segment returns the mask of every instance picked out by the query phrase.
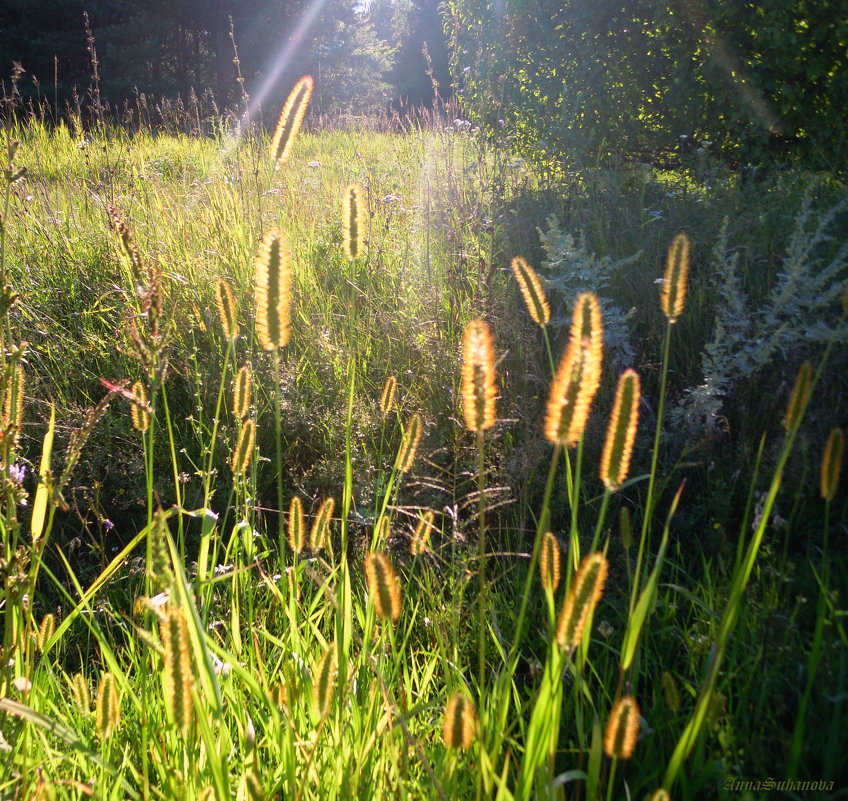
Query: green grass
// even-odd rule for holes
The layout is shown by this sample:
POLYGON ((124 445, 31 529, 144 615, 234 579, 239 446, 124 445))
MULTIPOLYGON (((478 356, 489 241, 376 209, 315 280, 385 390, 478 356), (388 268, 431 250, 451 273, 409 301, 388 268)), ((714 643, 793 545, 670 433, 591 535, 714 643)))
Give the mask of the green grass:
MULTIPOLYGON (((674 799, 721 798, 727 779, 838 781, 848 770, 841 744, 846 741, 845 492, 826 504, 815 496, 821 445, 844 411, 841 341, 797 341, 793 352, 772 358, 761 386, 727 385, 728 425, 744 424, 736 442, 686 427, 672 412, 696 381, 723 299, 707 272, 725 213, 736 207, 761 227, 748 233, 743 285, 760 302, 781 280, 755 271, 770 246, 789 246, 775 220, 800 213, 805 180, 777 212, 765 202, 791 179, 777 177, 757 207, 750 191, 726 174, 586 173, 546 187, 502 151, 486 152, 469 135, 443 129, 397 135, 342 131, 300 135, 289 165, 271 173, 264 137, 193 138, 113 130, 82 135, 29 122, 6 130, 21 146, 7 164, 28 167, 26 178, 4 186, 1 276, 20 296, 3 311, 2 391, 19 392, 18 361, 26 370, 23 436, 16 444, 4 417, 0 695, 0 798, 296 798, 645 798, 664 784, 674 799), (540 432, 552 371, 566 344, 567 328, 532 323, 508 267, 515 252, 541 263, 535 229, 555 210, 586 251, 626 262, 598 291, 625 309, 643 400, 631 476, 617 492, 605 491, 597 474, 617 374, 610 350, 588 426, 577 449, 549 445, 540 432), (273 226, 285 233, 293 253, 292 341, 278 353, 263 352, 254 331, 253 272, 260 237, 273 226), (459 371, 463 330, 477 316, 493 329, 499 378, 498 424, 478 437, 463 428, 459 371), (580 646, 565 653, 553 634, 582 557, 601 551, 610 565, 604 593, 589 615, 580 646), (693 266, 684 313, 672 327, 660 314, 658 286, 668 243, 682 221, 693 240, 693 266), (235 373, 249 362, 257 443, 247 471, 235 477, 229 464, 243 423, 230 410, 235 373), (285 544, 289 502, 296 494, 304 502, 307 532, 325 498, 336 501, 326 548, 296 554, 285 544), (402 586, 399 621, 377 617, 362 565, 374 549, 388 554, 402 586), (635 697, 643 722, 633 758, 610 758, 602 745, 608 714, 622 695, 635 697), (366 254, 348 262, 342 246, 342 192, 352 181, 364 186, 369 210, 366 254), (469 750, 447 748, 442 732, 445 704, 460 690, 473 701, 477 723, 469 750), (145 381, 153 409, 146 433, 131 428, 128 402, 117 393, 86 417, 107 391, 100 381, 145 381), (537 577, 541 537, 550 529, 562 544, 562 584, 554 594, 537 577), (108 224, 107 204, 118 207, 151 271, 136 277, 108 224), (810 406, 781 428, 798 365, 807 357, 815 367, 810 406), (240 337, 225 341, 213 298, 220 277, 235 289, 240 337), (396 455, 415 413, 425 430, 411 470, 400 472, 396 455), (428 509, 437 520, 427 553, 410 556, 412 531, 428 509), (119 699, 119 719, 95 701, 106 677, 119 699), (399 382, 395 409, 381 413, 380 396, 390 374, 399 382), (621 507, 631 514, 631 537, 616 531, 621 507), (732 413, 756 401, 766 412, 732 413), (10 467, 27 465, 22 484, 10 467)), ((574 298, 551 266, 546 273, 554 317, 569 319, 574 298)), ((827 320, 842 331, 846 316, 831 302, 827 320)), ((824 260, 839 265, 833 241, 823 238, 824 260)))

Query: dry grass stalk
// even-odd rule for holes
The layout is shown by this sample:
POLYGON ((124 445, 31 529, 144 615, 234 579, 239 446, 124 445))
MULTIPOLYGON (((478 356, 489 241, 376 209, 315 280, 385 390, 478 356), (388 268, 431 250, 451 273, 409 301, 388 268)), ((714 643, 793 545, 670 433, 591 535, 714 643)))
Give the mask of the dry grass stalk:
POLYGON ((555 592, 559 585, 561 573, 561 552, 559 543, 553 532, 546 532, 543 537, 542 541, 540 563, 541 580, 543 587, 549 587, 551 592, 555 592))
POLYGON ((280 165, 286 163, 290 155, 296 135, 302 123, 313 89, 313 78, 307 75, 302 77, 297 83, 289 95, 280 116, 271 145, 271 156, 275 164, 280 165))
POLYGON ((429 541, 434 524, 435 517, 433 511, 427 511, 419 521, 417 525, 410 544, 410 552, 412 556, 418 556, 422 555, 428 551, 429 541))
POLYGON ((310 548, 314 551, 323 550, 326 546, 330 531, 330 527, 335 505, 335 500, 331 497, 324 500, 321 505, 315 518, 310 534, 310 548))
POLYGON ((290 252, 287 241, 280 231, 272 230, 263 235, 255 265, 256 330, 261 345, 265 350, 272 351, 287 345, 290 338, 290 304, 292 273, 290 252))
POLYGON ((293 496, 290 502, 288 520, 288 537, 289 545, 296 554, 300 554, 303 550, 305 546, 305 520, 302 502, 300 496, 293 496))
POLYGON ((598 602, 602 594, 608 570, 608 563, 603 553, 598 552, 585 556, 580 565, 568 596, 563 606, 557 622, 556 641, 559 647, 566 651, 571 651, 580 644, 586 623, 598 602))
POLYGON ((672 325, 683 311, 688 279, 690 242, 685 233, 679 233, 674 238, 669 248, 661 293, 661 309, 672 325))
POLYGON ((423 432, 423 423, 420 414, 413 414, 409 420, 406 427, 402 443, 396 458, 395 467, 400 473, 405 473, 411 470, 423 432))
POLYGON ((455 749, 468 749, 473 741, 477 723, 475 707, 472 701, 465 692, 460 690, 452 695, 446 707, 443 728, 443 737, 447 747, 455 749))
POLYGON ((359 258, 364 252, 364 240, 366 220, 364 198, 364 191, 359 184, 351 184, 346 187, 343 194, 342 215, 343 239, 345 254, 349 261, 359 258))
POLYGON ((399 618, 401 611, 401 599, 400 582, 387 556, 380 552, 375 551, 368 554, 365 561, 365 569, 369 594, 373 602, 376 614, 382 619, 396 622, 399 618))
POLYGON ((386 380, 381 396, 379 408, 382 414, 386 415, 390 413, 394 405, 397 383, 395 376, 389 376, 386 380))
POLYGON ((550 321, 550 309, 545 293, 538 275, 523 257, 517 256, 512 259, 511 267, 523 296, 530 315, 535 322, 543 327, 550 321))
POLYGON ((804 362, 799 369, 789 400, 786 413, 783 422, 783 427, 790 432, 798 429, 809 401, 812 389, 813 369, 809 362, 804 362))
POLYGON ((219 279, 216 283, 215 293, 216 303, 218 310, 223 334, 225 339, 232 342, 238 335, 238 325, 236 313, 236 307, 234 294, 231 285, 224 279, 219 279))
POLYGON ((605 733, 604 743, 605 753, 610 757, 622 759, 630 759, 635 748, 639 727, 639 708, 633 696, 624 696, 616 703, 609 716, 605 733))
POLYGON ((246 364, 239 369, 237 374, 234 386, 233 405, 232 411, 234 416, 239 419, 244 419, 247 415, 249 410, 251 395, 252 374, 250 365, 246 364))
POLYGON ((634 370, 627 370, 619 378, 613 409, 602 454, 600 473, 601 479, 610 490, 616 490, 624 481, 628 473, 638 424, 638 416, 640 397, 640 377, 634 370))
POLYGON ((481 431, 492 427, 496 422, 495 407, 497 396, 494 345, 489 326, 480 318, 470 322, 466 328, 463 339, 462 385, 463 412, 466 425, 472 432, 481 431))
POLYGON ((255 444, 255 439, 256 427, 253 420, 243 420, 236 447, 233 452, 231 462, 232 472, 236 475, 243 475, 247 470, 250 464, 255 444))
POLYGON ((835 496, 838 487, 841 470, 841 465, 845 442, 844 431, 838 427, 831 430, 824 449, 820 473, 820 489, 822 498, 827 501, 832 501, 835 496))
POLYGON ((96 730, 102 741, 107 741, 120 725, 120 698, 115 677, 112 673, 107 673, 102 676, 99 687, 95 707, 95 722, 96 730))

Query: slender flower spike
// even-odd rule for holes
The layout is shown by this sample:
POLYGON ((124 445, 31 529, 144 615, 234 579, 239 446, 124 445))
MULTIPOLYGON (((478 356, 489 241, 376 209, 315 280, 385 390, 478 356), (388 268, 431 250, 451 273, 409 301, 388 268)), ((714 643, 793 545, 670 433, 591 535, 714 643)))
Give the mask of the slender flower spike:
POLYGON ((379 407, 382 414, 386 415, 390 413, 394 405, 397 383, 395 376, 389 376, 386 380, 382 393, 379 407))
POLYGON ((329 713, 335 691, 336 675, 336 646, 331 645, 313 670, 313 699, 315 707, 321 717, 325 717, 329 713))
POLYGON ((226 340, 231 341, 237 337, 238 333, 238 326, 236 314, 236 307, 234 294, 231 285, 224 279, 219 279, 216 284, 215 295, 218 310, 223 333, 226 340))
POLYGON ((783 422, 783 427, 789 432, 796 430, 800 426, 801 420, 808 404, 812 390, 813 370, 809 362, 804 362, 799 369, 789 400, 786 413, 783 422))
POLYGON ((446 708, 443 729, 443 735, 446 746, 453 749, 468 749, 472 744, 476 727, 476 716, 474 704, 464 691, 457 691, 449 700, 446 708))
POLYGON ((822 498, 826 501, 832 501, 835 496, 839 482, 842 458, 845 445, 845 437, 842 428, 833 428, 830 433, 826 443, 821 464, 820 487, 822 498))
POLYGON ((326 547, 327 540, 329 535, 332 516, 335 506, 335 500, 331 497, 323 501, 314 520, 310 535, 310 546, 313 551, 321 550, 326 547))
POLYGON ((592 293, 583 293, 576 298, 569 341, 552 383, 545 422, 545 434, 548 440, 566 447, 572 447, 578 444, 583 434, 595 394, 600 384, 603 342, 602 317, 598 298, 592 293))
POLYGON ((640 396, 640 378, 634 370, 627 370, 620 376, 611 417, 601 460, 600 476, 605 485, 613 491, 620 487, 628 473, 638 422, 638 412, 640 396))
POLYGON ((255 433, 256 429, 254 420, 248 420, 243 421, 236 447, 232 455, 231 464, 232 472, 236 475, 243 475, 248 469, 253 453, 255 442, 255 433))
POLYGON ((291 260, 288 244, 281 232, 271 229, 262 239, 255 267, 256 330, 261 344, 265 350, 272 351, 288 344, 290 337, 290 328, 291 260))
POLYGON ((543 327, 550 321, 550 309, 540 280, 537 274, 524 258, 519 255, 512 259, 511 267, 527 306, 529 314, 536 323, 543 327))
POLYGON ((237 418, 242 419, 246 417, 248 413, 250 404, 252 375, 250 366, 246 364, 239 369, 234 386, 233 401, 233 415, 237 418))
POLYGON ((582 561, 574 579, 571 589, 558 618, 555 636, 557 644, 562 650, 570 652, 580 644, 586 623, 598 602, 602 594, 608 570, 608 561, 602 553, 598 552, 587 555, 582 561))
POLYGON ((399 619, 401 610, 401 596, 399 580, 387 556, 380 552, 375 551, 368 554, 365 561, 365 569, 369 594, 372 600, 377 616, 384 620, 395 622, 399 619))
POLYGON ((683 311, 688 279, 690 242, 686 234, 680 232, 674 238, 669 249, 662 286, 661 299, 661 309, 672 325, 677 319, 683 311))
POLYGON ((609 716, 605 733, 604 746, 606 754, 610 757, 622 759, 630 759, 634 750, 639 728, 639 708, 633 696, 624 696, 616 703, 609 716))
POLYGON ((366 223, 364 196, 364 191, 359 184, 349 184, 343 194, 342 214, 343 232, 343 238, 345 253, 348 260, 355 260, 363 254, 364 248, 364 238, 366 223))
POLYGON ((305 521, 302 501, 299 496, 293 496, 290 503, 288 521, 288 537, 290 546, 295 553, 299 554, 303 551, 305 543, 305 521))
POLYGON ((497 395, 494 350, 494 345, 488 325, 480 318, 470 322, 466 328, 463 339, 462 387, 463 410, 466 424, 471 431, 485 430, 493 426, 496 420, 495 405, 497 395))
POLYGON ((193 683, 189 645, 189 637, 186 619, 181 609, 177 606, 170 606, 165 610, 159 622, 159 626, 163 649, 163 693, 168 717, 185 736, 189 732, 193 719, 192 687, 193 683))
POLYGON ((132 396, 138 401, 130 403, 130 411, 132 424, 134 428, 143 433, 149 429, 150 417, 149 411, 147 411, 148 405, 148 399, 145 385, 140 381, 136 381, 132 387, 132 396))
POLYGON ((560 582, 561 558, 560 547, 555 535, 551 532, 546 532, 542 540, 540 564, 541 578, 543 587, 550 587, 551 592, 555 592, 560 582))
POLYGON ((396 458, 395 468, 400 472, 405 473, 410 471, 414 462, 418 446, 422 436, 423 425, 422 420, 419 414, 413 414, 408 423, 405 431, 402 443, 396 458))
POLYGON ((417 525, 410 544, 410 552, 412 556, 420 556, 427 552, 430 538, 432 531, 435 517, 433 511, 427 511, 419 521, 417 525))
POLYGON ((271 145, 271 156, 276 165, 285 164, 289 157, 295 137, 302 123, 313 89, 313 80, 311 76, 304 76, 297 83, 290 94, 282 110, 271 145))
POLYGON ((120 697, 115 678, 112 673, 106 673, 102 677, 99 685, 95 708, 96 729, 102 741, 107 742, 120 724, 120 697))

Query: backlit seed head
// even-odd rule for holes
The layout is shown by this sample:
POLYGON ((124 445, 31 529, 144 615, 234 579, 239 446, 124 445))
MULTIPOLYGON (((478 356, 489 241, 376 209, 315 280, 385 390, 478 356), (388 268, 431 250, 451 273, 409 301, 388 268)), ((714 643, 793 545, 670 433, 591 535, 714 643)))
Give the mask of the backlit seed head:
POLYGON ((164 610, 159 622, 159 628, 163 651, 163 671, 162 676, 163 692, 168 719, 186 736, 189 732, 193 719, 192 687, 193 683, 187 622, 181 609, 176 606, 170 606, 164 610))
POLYGON ((366 222, 364 191, 359 184, 349 184, 344 191, 342 207, 342 220, 344 248, 346 256, 349 260, 358 259, 363 253, 366 222))
POLYGON ((243 475, 247 470, 250 464, 255 444, 255 439, 256 427, 253 420, 243 420, 236 447, 233 452, 231 462, 232 472, 236 475, 243 475))
POLYGON ((143 433, 147 432, 150 423, 149 404, 148 398, 145 386, 142 381, 136 381, 132 387, 132 394, 137 400, 137 402, 130 402, 130 411, 132 424, 135 429, 143 433))
POLYGON ((559 543, 552 532, 546 532, 543 537, 541 547, 540 566, 541 578, 543 587, 550 587, 551 592, 555 592, 559 585, 560 581, 560 565, 561 553, 559 543))
POLYGON ((412 556, 420 556, 427 552, 428 546, 434 523, 434 513, 428 510, 419 521, 417 525, 410 544, 410 552, 412 556))
POLYGON ((669 671, 663 671, 661 678, 661 682, 664 699, 669 710, 676 713, 680 709, 681 703, 680 692, 674 677, 669 671))
POLYGON ((219 279, 216 283, 215 293, 216 303, 218 309, 223 335, 226 340, 231 341, 237 337, 238 333, 238 328, 235 299, 231 285, 224 279, 219 279))
POLYGON ((336 661, 335 646, 331 645, 312 671, 313 684, 313 697, 314 705, 320 717, 324 717, 329 713, 335 691, 336 669, 336 661))
POLYGON ((558 618, 556 632, 556 642, 563 651, 571 651, 580 644, 586 623, 598 602, 602 594, 608 570, 608 563, 603 553, 598 552, 587 555, 582 561, 574 579, 571 589, 558 618))
POLYGON ((472 701, 465 692, 460 690, 453 694, 449 700, 446 708, 443 729, 443 735, 446 747, 456 749, 468 749, 472 744, 477 724, 475 707, 472 701))
POLYGON ((293 496, 290 502, 288 521, 288 537, 289 545, 295 553, 300 554, 303 550, 305 546, 305 521, 302 501, 299 496, 293 496))
POLYGON ((809 362, 804 362, 799 369, 789 400, 786 413, 783 422, 783 427, 790 432, 798 429, 810 398, 812 389, 813 369, 809 362))
POLYGON ((470 322, 466 328, 463 339, 462 380, 462 393, 464 418, 467 426, 471 431, 485 430, 493 426, 496 420, 495 405, 497 394, 494 349, 493 340, 488 326, 481 318, 470 322))
POLYGON ((96 730, 102 741, 107 741, 120 725, 120 698, 116 680, 113 674, 107 673, 102 676, 99 686, 95 707, 95 720, 96 730))
POLYGON ((407 424, 402 442, 396 458, 395 467, 400 473, 405 473, 411 470, 423 432, 423 423, 420 414, 413 414, 407 424))
POLYGON ((56 632, 55 616, 51 613, 47 613, 42 619, 39 629, 37 639, 37 647, 39 652, 43 652, 47 644, 56 632))
POLYGON ((382 414, 389 414, 393 407, 396 393, 397 381, 394 376, 389 376, 386 380, 382 393, 379 407, 382 414))
POLYGON ((608 719, 605 733, 604 744, 605 751, 608 756, 621 759, 627 759, 631 757, 635 747, 639 728, 639 708, 633 696, 623 696, 616 704, 612 710, 608 719))
POLYGON ((246 364, 241 367, 237 374, 234 386, 232 414, 237 418, 242 419, 246 417, 249 410, 251 395, 252 374, 250 366, 246 364))
POLYGON ((290 94, 282 110, 271 145, 271 156, 276 165, 285 164, 289 157, 295 137, 302 123, 313 89, 313 80, 311 76, 304 76, 297 83, 290 94))
POLYGON ((661 308, 664 314, 673 325, 683 310, 688 279, 690 242, 685 233, 679 233, 674 237, 668 252, 666 267, 662 284, 661 299, 661 308))
POLYGON ((82 673, 76 673, 69 679, 69 688, 76 707, 79 712, 84 715, 89 715, 91 711, 91 702, 89 682, 82 673))
POLYGON ((841 465, 845 442, 844 431, 840 428, 833 428, 830 433, 826 443, 821 464, 820 479, 820 489, 823 500, 832 501, 835 496, 838 487, 841 469, 841 465))
POLYGON ((640 377, 634 370, 627 370, 620 376, 601 460, 600 476, 605 485, 611 490, 617 489, 624 481, 628 473, 638 422, 638 415, 640 395, 640 377))
POLYGON ((374 541, 376 544, 381 546, 387 543, 391 534, 391 517, 387 515, 383 515, 379 519, 375 528, 374 541))
POLYGON ((6 388, 2 419, 0 423, 0 428, 4 437, 10 437, 12 442, 17 446, 22 428, 24 404, 25 384, 25 372, 22 364, 16 364, 10 375, 10 380, 6 388))
POLYGON ((649 801, 670 801, 670 796, 668 792, 663 788, 659 788, 651 795, 649 801))
POLYGON ((314 520, 310 535, 310 548, 314 551, 325 549, 329 536, 331 523, 335 505, 335 500, 331 497, 324 500, 319 509, 314 520))
POLYGON ((528 309, 530 315, 535 322, 543 327, 550 321, 550 309, 540 279, 536 273, 523 257, 517 256, 512 259, 511 266, 528 309))
POLYGON ((401 612, 401 601, 400 582, 387 556, 380 552, 375 551, 368 554, 365 561, 365 569, 369 594, 373 602, 376 614, 383 620, 397 621, 401 612))
POLYGON ((292 275, 290 250, 286 239, 278 230, 271 230, 263 236, 255 266, 256 331, 261 345, 265 350, 272 351, 287 345, 290 338, 290 300, 292 275))
POLYGON ((551 387, 545 422, 545 435, 549 441, 568 447, 576 446, 582 437, 594 397, 600 384, 602 360, 603 332, 600 305, 594 293, 583 293, 576 299, 568 345, 558 367, 551 387))

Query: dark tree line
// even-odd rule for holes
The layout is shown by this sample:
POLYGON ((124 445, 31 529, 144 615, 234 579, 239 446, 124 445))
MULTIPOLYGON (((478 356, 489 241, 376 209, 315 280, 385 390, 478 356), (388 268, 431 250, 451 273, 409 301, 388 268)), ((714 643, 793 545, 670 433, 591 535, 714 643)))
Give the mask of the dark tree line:
POLYGON ((311 73, 317 82, 314 108, 362 111, 394 102, 429 103, 433 95, 422 47, 426 42, 443 96, 449 92, 448 59, 437 0, 373 0, 368 6, 355 6, 350 0, 326 0, 315 15, 308 0, 55 0, 0 0, 0 66, 8 76, 15 61, 27 71, 21 84, 23 94, 67 106, 77 97, 90 99, 95 86, 92 56, 83 16, 87 13, 97 59, 101 97, 114 106, 143 93, 152 98, 207 94, 222 109, 242 103, 234 56, 235 43, 246 92, 254 94, 277 69, 281 53, 289 56, 264 104, 276 105, 301 74, 311 73))

